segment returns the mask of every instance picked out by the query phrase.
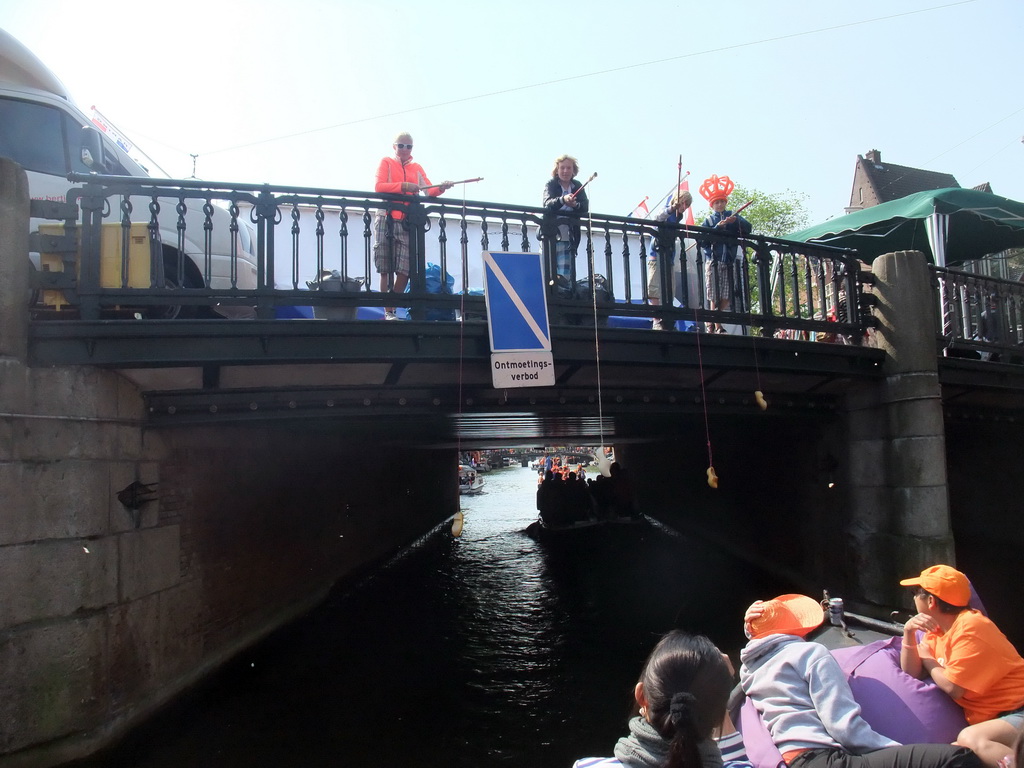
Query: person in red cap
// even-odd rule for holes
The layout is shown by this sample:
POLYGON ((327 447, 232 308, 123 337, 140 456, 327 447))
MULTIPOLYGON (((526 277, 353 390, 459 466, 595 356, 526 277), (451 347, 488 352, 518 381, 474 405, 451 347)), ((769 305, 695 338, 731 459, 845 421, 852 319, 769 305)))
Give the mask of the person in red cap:
POLYGON ((981 768, 980 758, 967 747, 942 744, 901 745, 876 731, 865 721, 839 663, 822 644, 805 640, 824 620, 822 604, 806 595, 786 594, 768 601, 758 601, 749 607, 744 618, 744 630, 750 640, 741 652, 740 687, 754 705, 787 766, 794 768, 981 768))
MULTIPOLYGON (((742 267, 742 259, 737 259, 739 249, 735 241, 730 242, 722 238, 702 240, 699 244, 704 256, 705 282, 705 294, 711 310, 730 310, 733 297, 733 283, 741 284, 742 280, 734 273, 742 267)), ((702 183, 698 191, 711 204, 712 212, 705 220, 702 226, 737 237, 748 235, 753 228, 749 221, 727 209, 728 197, 736 186, 729 177, 713 175, 702 183)), ((725 333, 723 326, 715 321, 707 325, 710 333, 725 333)))
POLYGON ((994 623, 979 611, 970 608, 972 592, 970 582, 964 574, 948 565, 936 565, 926 569, 917 577, 901 580, 900 585, 914 587, 913 598, 917 612, 905 625, 900 660, 902 669, 912 676, 931 680, 963 708, 968 725, 958 736, 956 744, 969 747, 989 766, 995 768, 1008 758, 1017 735, 1024 723, 1024 659, 994 623), (918 632, 924 633, 919 642, 918 632))

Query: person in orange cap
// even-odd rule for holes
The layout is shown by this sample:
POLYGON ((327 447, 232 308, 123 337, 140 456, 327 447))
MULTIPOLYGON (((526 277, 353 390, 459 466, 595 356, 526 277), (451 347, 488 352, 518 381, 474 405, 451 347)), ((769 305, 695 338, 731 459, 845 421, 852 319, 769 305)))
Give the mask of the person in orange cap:
POLYGON ((914 587, 913 598, 917 613, 905 624, 900 660, 902 669, 912 676, 931 680, 963 708, 968 725, 959 735, 955 743, 972 748, 986 764, 994 768, 1010 756, 1014 742, 1024 722, 1024 660, 998 627, 979 611, 970 608, 972 594, 970 582, 964 574, 950 566, 940 564, 925 569, 919 576, 901 580, 900 585, 914 587))
POLYGON ((741 652, 740 687, 753 703, 786 764, 792 768, 980 768, 982 762, 971 750, 961 746, 938 744, 902 745, 874 731, 861 715, 861 710, 837 661, 822 644, 804 640, 823 623, 824 612, 820 602, 804 595, 786 594, 765 602, 757 601, 747 609, 743 627, 750 640, 741 652))

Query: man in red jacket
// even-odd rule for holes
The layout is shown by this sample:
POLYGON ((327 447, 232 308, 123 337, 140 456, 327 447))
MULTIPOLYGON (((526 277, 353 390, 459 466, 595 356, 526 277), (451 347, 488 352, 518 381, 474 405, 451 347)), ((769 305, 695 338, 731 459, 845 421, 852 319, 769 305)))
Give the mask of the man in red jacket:
MULTIPOLYGON (((381 292, 392 291, 396 293, 404 293, 409 277, 409 236, 403 212, 397 208, 391 211, 390 220, 385 209, 378 210, 375 226, 374 265, 380 276, 381 292)), ((376 193, 417 195, 421 190, 432 196, 437 196, 454 186, 450 180, 434 186, 420 165, 412 161, 413 140, 409 133, 399 133, 393 145, 396 156, 383 158, 377 170, 375 188, 376 193)), ((385 320, 396 320, 395 307, 385 307, 385 320)))

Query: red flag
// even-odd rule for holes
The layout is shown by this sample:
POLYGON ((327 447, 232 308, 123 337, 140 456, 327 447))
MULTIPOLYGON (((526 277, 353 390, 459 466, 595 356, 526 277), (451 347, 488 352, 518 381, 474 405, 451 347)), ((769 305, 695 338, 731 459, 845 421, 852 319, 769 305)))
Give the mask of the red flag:
MULTIPOLYGON (((687 208, 685 224, 691 226, 695 224, 692 208, 692 203, 691 206, 687 208)), ((688 181, 684 179, 679 185, 677 193, 678 194, 684 191, 689 192, 688 181)))
POLYGON ((649 210, 647 204, 648 196, 645 197, 633 210, 630 215, 630 217, 643 218, 649 218, 649 210))

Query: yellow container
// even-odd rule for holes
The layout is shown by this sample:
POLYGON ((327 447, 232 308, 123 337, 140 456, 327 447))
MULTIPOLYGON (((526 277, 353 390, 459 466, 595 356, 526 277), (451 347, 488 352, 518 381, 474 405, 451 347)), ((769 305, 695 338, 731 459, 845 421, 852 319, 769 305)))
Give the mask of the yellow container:
MULTIPOLYGON (((116 222, 101 225, 100 262, 100 287, 117 289, 122 287, 122 268, 127 263, 127 288, 149 288, 151 284, 151 257, 148 224, 135 222, 131 224, 128 231, 128 245, 126 259, 122 261, 122 226, 116 222)), ((63 253, 41 252, 40 262, 42 271, 63 272, 63 253)), ((68 303, 60 291, 44 290, 41 297, 41 303, 48 306, 54 306, 59 309, 68 303)), ((64 235, 64 224, 41 224, 38 229, 42 235, 64 235)), ((75 270, 80 276, 80 246, 75 270)))

